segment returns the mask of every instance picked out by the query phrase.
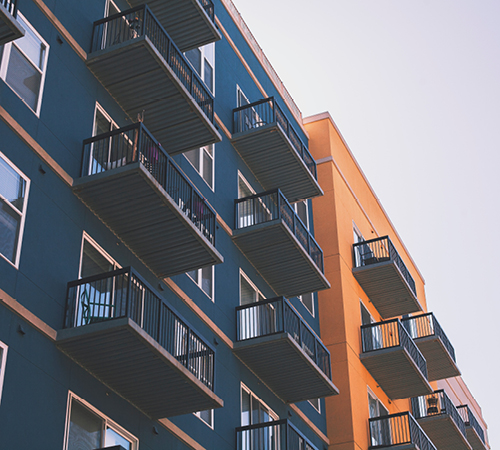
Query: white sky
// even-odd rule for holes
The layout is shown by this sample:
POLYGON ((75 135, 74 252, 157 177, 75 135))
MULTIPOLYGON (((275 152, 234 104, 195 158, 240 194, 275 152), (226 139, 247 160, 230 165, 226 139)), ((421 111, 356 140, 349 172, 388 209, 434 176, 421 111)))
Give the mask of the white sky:
POLYGON ((434 312, 456 350, 458 364, 464 379, 481 406, 488 425, 491 448, 500 448, 500 298, 494 280, 500 280, 500 239, 495 235, 500 226, 499 194, 500 185, 500 1, 492 0, 233 0, 305 117, 325 111, 330 112, 393 222, 425 279, 429 309, 434 312))

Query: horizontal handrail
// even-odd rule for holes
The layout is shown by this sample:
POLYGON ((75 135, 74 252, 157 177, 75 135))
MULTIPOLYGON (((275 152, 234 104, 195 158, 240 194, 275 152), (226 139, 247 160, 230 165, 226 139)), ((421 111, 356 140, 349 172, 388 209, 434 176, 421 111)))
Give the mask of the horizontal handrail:
POLYGON ((4 6, 11 15, 15 18, 17 17, 17 0, 0 0, 0 5, 4 6))
POLYGON ((391 319, 391 320, 374 323, 361 326, 362 348, 363 353, 367 353, 379 350, 401 346, 406 349, 413 360, 423 375, 427 378, 427 365, 424 357, 416 345, 399 319, 391 319))
MULTIPOLYGON (((186 177, 178 166, 142 123, 137 123, 87 139, 83 143, 82 177, 100 173, 130 164, 139 162, 153 177, 162 187, 184 214, 200 231, 211 244, 215 246, 216 213, 191 181, 186 177)), ((104 191, 101 195, 107 195, 104 191)))
POLYGON ((403 277, 416 297, 416 288, 414 280, 388 236, 381 237, 353 244, 354 267, 361 267, 387 261, 393 261, 400 271, 403 277))
POLYGON ((109 48, 140 37, 146 36, 163 58, 165 62, 173 71, 183 85, 212 123, 214 119, 214 98, 197 73, 192 68, 188 61, 150 10, 147 5, 142 5, 94 22, 92 36, 91 53, 109 48))
POLYGON ((215 351, 200 335, 195 332, 183 318, 167 305, 146 281, 131 267, 117 270, 73 281, 68 283, 64 327, 73 328, 113 319, 127 317, 131 319, 173 356, 199 380, 213 391, 214 387, 214 379, 215 351))
POLYGON ((235 200, 235 228, 240 229, 258 224, 280 219, 285 224, 314 262, 321 272, 324 272, 323 257, 323 251, 279 189, 270 191, 235 200))
POLYGON ((415 339, 431 336, 435 336, 441 339, 443 344, 455 363, 456 361, 454 348, 432 312, 418 315, 402 318, 401 321, 412 338, 415 339))
POLYGON ((370 449, 390 447, 400 445, 409 444, 413 444, 421 450, 436 450, 436 448, 423 431, 412 415, 408 412, 393 414, 369 419, 370 432, 371 442, 370 449))
POLYGON ((293 127, 281 108, 273 97, 269 97, 250 104, 241 106, 233 110, 233 129, 234 133, 243 132, 259 128, 267 124, 276 123, 279 125, 283 132, 289 139, 295 151, 300 157, 305 164, 312 175, 317 181, 317 166, 315 161, 308 149, 293 127))
POLYGON ((457 406, 457 410, 465 424, 466 427, 472 427, 476 432, 483 443, 486 443, 485 440, 484 430, 480 425, 478 421, 468 406, 469 405, 461 405, 457 406))
POLYGON ((236 428, 237 442, 237 450, 260 450, 264 449, 285 450, 318 450, 305 435, 301 432, 287 419, 274 421, 239 427, 236 428))
POLYGON ((440 389, 435 391, 431 394, 411 398, 412 411, 414 416, 416 419, 433 416, 444 415, 449 415, 453 420, 464 436, 466 436, 465 423, 461 416, 444 390, 440 389))
POLYGON ((236 307, 237 331, 237 341, 241 341, 287 332, 297 343, 327 377, 331 379, 330 353, 308 324, 302 318, 295 310, 287 299, 283 297, 274 298, 236 307))

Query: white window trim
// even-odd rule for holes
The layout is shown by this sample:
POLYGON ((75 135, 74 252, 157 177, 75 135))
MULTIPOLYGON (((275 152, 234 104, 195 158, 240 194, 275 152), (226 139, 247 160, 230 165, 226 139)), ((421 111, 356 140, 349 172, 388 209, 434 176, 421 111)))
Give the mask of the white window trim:
POLYGON ((195 167, 186 155, 187 152, 183 153, 185 158, 202 179, 209 188, 215 193, 215 144, 209 144, 212 148, 212 153, 211 157, 212 161, 212 182, 213 186, 210 185, 203 176, 204 168, 203 166, 204 162, 203 156, 204 148, 209 146, 205 146, 198 149, 190 150, 193 151, 198 151, 199 153, 200 167, 200 171, 195 167))
MULTIPOLYGON (((215 98, 215 76, 216 72, 215 63, 215 43, 210 43, 196 48, 200 51, 201 65, 201 74, 196 70, 191 63, 191 62, 187 56, 186 58, 188 62, 192 68, 197 74, 203 83, 215 98), (212 81, 213 85, 210 88, 205 82, 205 62, 206 60, 212 69, 212 81), (208 46, 213 46, 213 55, 214 57, 212 62, 206 55, 207 51, 206 50, 208 46)), ((184 52, 184 56, 185 56, 187 52, 184 52)))
POLYGON ((308 308, 303 301, 303 295, 299 295, 298 298, 301 302, 304 307, 310 315, 314 318, 316 309, 315 306, 315 298, 314 293, 310 293, 311 296, 312 294, 312 300, 313 298, 312 305, 313 311, 311 312, 308 308))
MULTIPOLYGON (((372 397, 372 399, 376 400, 384 409, 384 410, 388 412, 389 411, 384 404, 379 398, 372 390, 368 385, 367 387, 368 401, 371 399, 368 397, 372 397)), ((380 416, 380 412, 379 410, 379 414, 380 416)))
POLYGON ((107 0, 105 6, 104 17, 108 17, 109 13, 109 7, 111 3, 116 9, 116 10, 121 11, 121 9, 117 7, 116 3, 112 0, 107 0))
MULTIPOLYGON (((35 65, 35 68, 42 73, 40 84, 38 101, 36 110, 33 110, 19 94, 10 86, 6 80, 7 70, 8 67, 7 60, 10 60, 12 45, 15 45, 15 41, 7 43, 4 46, 2 57, 0 63, 0 77, 9 87, 37 117, 40 117, 40 113, 46 75, 50 47, 48 44, 25 17, 22 13, 18 11, 18 16, 28 25, 30 29, 42 42, 45 46, 45 57, 43 63, 43 68, 41 69, 35 65)), ((31 62, 31 60, 23 51, 20 47, 16 45, 18 51, 31 62)))
POLYGON ((306 223, 304 223, 304 224, 309 232, 309 225, 310 227, 309 218, 309 203, 307 200, 303 200, 303 201, 296 202, 293 204, 294 210, 298 217, 299 214, 297 210, 297 205, 300 203, 304 203, 306 208, 306 223))
POLYGON ((113 119, 106 111, 97 101, 96 103, 94 113, 93 125, 92 130, 92 135, 94 138, 96 131, 96 121, 97 111, 99 111, 112 125, 115 129, 119 128, 117 124, 113 119))
POLYGON ((244 271, 240 267, 239 274, 240 272, 239 283, 239 296, 240 306, 241 304, 241 277, 245 278, 245 279, 255 291, 258 300, 259 296, 265 299, 267 298, 260 290, 244 271))
POLYGON ((0 347, 2 350, 2 355, 0 361, 0 403, 1 405, 2 394, 4 379, 6 368, 6 363, 8 347, 6 344, 0 341, 0 347))
POLYGON ((214 293, 215 289, 215 265, 213 265, 212 267, 211 265, 212 273, 211 293, 210 295, 205 292, 202 288, 202 269, 195 269, 198 273, 198 277, 200 281, 198 282, 195 280, 190 276, 190 272, 185 272, 188 277, 211 301, 215 303, 215 297, 214 293))
POLYGON ((115 259, 110 256, 87 232, 83 230, 82 240, 81 244, 78 276, 79 280, 81 277, 82 263, 83 251, 85 240, 90 244, 97 250, 99 251, 104 258, 108 260, 109 263, 116 267, 114 270, 120 269, 121 265, 117 263, 115 259))
POLYGON ((242 171, 238 170, 237 184, 237 188, 238 198, 239 196, 239 180, 241 179, 243 182, 252 193, 253 196, 254 194, 255 196, 256 192, 248 181, 245 177, 241 172, 242 171))
POLYGON ((250 102, 244 92, 238 84, 236 86, 236 103, 237 107, 245 106, 241 104, 240 103, 240 94, 247 102, 247 104, 250 104, 250 102))
POLYGON ((20 228, 17 245, 17 249, 15 258, 15 262, 10 261, 7 257, 0 253, 0 256, 10 264, 17 269, 19 268, 20 254, 21 253, 22 241, 24 232, 25 220, 27 212, 27 206, 31 180, 22 172, 0 151, 0 157, 20 176, 24 179, 26 183, 25 194, 22 212, 20 211, 6 199, 0 194, 0 198, 8 203, 10 207, 14 208, 21 216, 20 228))
POLYGON ((209 409, 211 416, 211 424, 207 423, 201 416, 201 411, 196 412, 192 413, 203 423, 211 429, 214 430, 214 411, 212 408, 210 411, 209 409))
POLYGON ((78 401, 92 412, 103 420, 104 424, 103 430, 105 430, 107 426, 130 441, 132 442, 132 450, 138 450, 139 439, 126 430, 100 411, 85 400, 75 394, 71 391, 68 391, 65 426, 64 445, 64 450, 68 450, 69 431, 70 423, 71 403, 73 399, 78 401))
POLYGON ((318 401, 318 407, 317 409, 313 402, 312 404, 312 400, 307 400, 308 402, 313 408, 316 411, 320 414, 321 414, 321 402, 319 398, 318 401))
POLYGON ((245 390, 252 397, 253 397, 261 403, 269 412, 269 416, 272 417, 273 421, 279 420, 279 416, 273 409, 268 406, 266 402, 264 402, 261 398, 254 394, 254 392, 249 388, 242 382, 241 381, 240 398, 240 415, 241 417, 243 400, 242 397, 242 391, 245 390))

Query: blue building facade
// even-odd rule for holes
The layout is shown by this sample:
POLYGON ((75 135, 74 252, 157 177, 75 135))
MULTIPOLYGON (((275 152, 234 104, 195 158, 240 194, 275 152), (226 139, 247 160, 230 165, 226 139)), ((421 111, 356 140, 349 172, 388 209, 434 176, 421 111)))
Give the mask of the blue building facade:
POLYGON ((330 286, 324 274, 322 250, 315 240, 310 198, 322 195, 299 112, 230 0, 90 0, 86 3, 69 0, 0 0, 0 447, 81 450, 120 446, 126 449, 324 449, 328 444, 323 398, 339 393, 331 378, 330 356, 320 339, 316 292, 330 286))

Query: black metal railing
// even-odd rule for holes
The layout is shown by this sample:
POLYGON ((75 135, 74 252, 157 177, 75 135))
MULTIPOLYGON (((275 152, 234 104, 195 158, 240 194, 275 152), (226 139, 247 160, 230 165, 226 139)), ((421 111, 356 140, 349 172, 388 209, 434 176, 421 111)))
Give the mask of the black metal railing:
POLYGON ((445 391, 441 389, 435 391, 431 394, 412 398, 411 401, 413 415, 416 419, 433 416, 444 415, 449 415, 453 420, 464 436, 466 437, 465 424, 462 418, 445 391))
POLYGON ((463 421, 466 427, 472 427, 476 432, 483 443, 485 444, 485 437, 483 428, 480 425, 478 421, 468 406, 469 405, 461 405, 457 406, 457 410, 463 421))
POLYGON ((274 98, 270 97, 247 105, 242 106, 233 110, 233 127, 234 133, 244 132, 261 127, 268 124, 277 123, 285 134, 289 139, 296 152, 302 159, 312 175, 317 179, 317 170, 316 163, 310 152, 297 133, 274 98))
POLYGON ((400 346, 406 349, 421 372, 427 379, 427 367, 425 359, 416 345, 399 319, 391 319, 391 320, 368 324, 361 326, 362 348, 363 353, 394 347, 400 346))
MULTIPOLYGON (((192 67, 150 10, 146 4, 138 7, 110 16, 95 22, 93 26, 91 52, 107 49, 113 46, 141 37, 145 35, 163 58, 165 62, 174 72, 178 78, 208 118, 213 122, 214 117, 213 102, 213 97, 192 67)), ((162 93, 156 93, 159 97, 162 93)))
POLYGON ((303 350, 316 364, 319 368, 327 377, 331 379, 330 353, 320 340, 308 325, 295 310, 287 299, 283 297, 278 297, 240 306, 236 308, 237 331, 237 341, 241 341, 286 332, 294 339, 303 350))
POLYGON ((388 261, 393 261, 399 269, 404 278, 415 295, 416 297, 416 289, 414 280, 408 270, 388 236, 382 237, 360 242, 353 245, 354 257, 354 266, 357 267, 367 266, 373 264, 388 261))
POLYGON ((426 313, 420 315, 403 318, 401 320, 406 329, 412 338, 415 339, 433 336, 440 338, 451 357, 456 363, 455 353, 454 349, 433 313, 426 313))
POLYGON ((436 448, 423 431, 412 415, 408 412, 393 414, 369 419, 371 442, 369 449, 390 447, 399 445, 412 444, 421 450, 436 450, 436 448))
POLYGON ((0 4, 5 7, 10 14, 14 17, 17 17, 17 0, 0 0, 0 4))
POLYGON ((273 421, 236 428, 237 446, 237 450, 318 450, 288 419, 273 421))
POLYGON ((204 340, 173 310, 168 306, 164 302, 145 280, 131 267, 125 268, 73 281, 68 284, 64 328, 72 328, 113 319, 127 317, 131 319, 173 356, 205 385, 212 390, 214 389, 214 375, 215 353, 212 347, 204 340))
POLYGON ((279 219, 282 220, 289 229, 295 236, 303 248, 309 255, 319 269, 324 272, 323 259, 323 252, 313 237, 279 189, 243 198, 235 200, 235 228, 239 229, 279 219))
MULTIPOLYGON (((110 170, 133 163, 140 162, 158 182, 166 192, 179 207, 185 215, 200 231, 211 244, 215 245, 216 214, 201 194, 183 173, 174 161, 149 132, 141 122, 84 140, 83 145, 82 176, 92 175, 110 170)), ((101 194, 106 196, 106 191, 101 194)))
POLYGON ((207 14, 213 23, 215 21, 214 6, 213 2, 210 0, 199 0, 200 3, 207 14))

